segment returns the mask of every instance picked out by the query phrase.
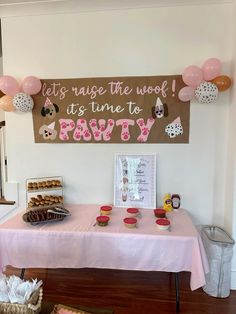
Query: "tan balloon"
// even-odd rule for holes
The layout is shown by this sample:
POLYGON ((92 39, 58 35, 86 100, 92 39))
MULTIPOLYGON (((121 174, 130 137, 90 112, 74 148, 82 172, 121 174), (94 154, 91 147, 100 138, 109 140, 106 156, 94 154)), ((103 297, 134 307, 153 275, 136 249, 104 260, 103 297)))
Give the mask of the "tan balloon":
POLYGON ((6 95, 0 98, 0 109, 1 109, 8 112, 15 111, 15 107, 13 105, 13 97, 11 96, 6 95))
POLYGON ((230 88, 231 84, 231 80, 228 76, 222 75, 217 77, 210 81, 213 83, 217 86, 219 91, 224 91, 230 88))

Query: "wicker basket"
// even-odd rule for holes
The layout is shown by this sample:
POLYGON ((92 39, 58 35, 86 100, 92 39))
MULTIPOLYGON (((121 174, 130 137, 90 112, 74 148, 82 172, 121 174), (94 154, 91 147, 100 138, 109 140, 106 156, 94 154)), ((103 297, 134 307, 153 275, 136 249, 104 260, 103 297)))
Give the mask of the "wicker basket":
POLYGON ((41 309, 41 305, 43 293, 42 287, 34 292, 26 304, 15 304, 3 302, 0 302, 0 313, 3 314, 36 314, 40 313, 41 309))
POLYGON ((68 311, 72 314, 93 314, 90 312, 84 311, 77 309, 69 307, 64 305, 59 304, 54 306, 54 310, 50 313, 53 314, 58 314, 59 311, 63 309, 63 310, 67 310, 68 311))

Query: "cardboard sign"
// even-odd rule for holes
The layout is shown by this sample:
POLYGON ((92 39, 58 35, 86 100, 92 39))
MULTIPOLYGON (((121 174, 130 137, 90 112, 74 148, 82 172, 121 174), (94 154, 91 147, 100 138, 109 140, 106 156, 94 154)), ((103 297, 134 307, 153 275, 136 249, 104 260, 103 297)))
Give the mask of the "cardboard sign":
POLYGON ((189 143, 189 128, 190 102, 181 102, 178 98, 178 92, 184 85, 181 75, 169 76, 131 77, 99 78, 55 79, 42 80, 42 91, 34 97, 33 119, 35 140, 36 143, 189 143))

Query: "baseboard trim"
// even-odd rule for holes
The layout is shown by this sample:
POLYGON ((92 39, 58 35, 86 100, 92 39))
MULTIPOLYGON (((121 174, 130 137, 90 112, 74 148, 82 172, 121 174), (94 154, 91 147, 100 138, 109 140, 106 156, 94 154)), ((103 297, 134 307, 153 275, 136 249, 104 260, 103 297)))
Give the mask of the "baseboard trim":
POLYGON ((14 215, 13 214, 17 208, 16 204, 14 205, 7 206, 5 205, 0 205, 0 224, 7 220, 10 216, 10 215, 14 215))
POLYGON ((232 290, 236 290, 236 270, 231 270, 231 288, 232 290))
POLYGON ((0 198, 0 205, 13 205, 17 202, 13 201, 8 201, 4 198, 0 198))

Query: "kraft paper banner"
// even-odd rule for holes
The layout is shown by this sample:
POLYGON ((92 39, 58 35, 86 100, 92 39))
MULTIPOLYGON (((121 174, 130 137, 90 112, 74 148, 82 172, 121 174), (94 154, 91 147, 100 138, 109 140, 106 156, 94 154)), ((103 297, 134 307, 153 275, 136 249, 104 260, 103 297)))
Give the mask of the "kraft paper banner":
POLYGON ((35 142, 40 143, 189 143, 190 102, 181 102, 178 98, 178 92, 184 85, 181 75, 166 76, 130 77, 98 78, 54 79, 42 80, 42 91, 34 97, 33 119, 35 142))

